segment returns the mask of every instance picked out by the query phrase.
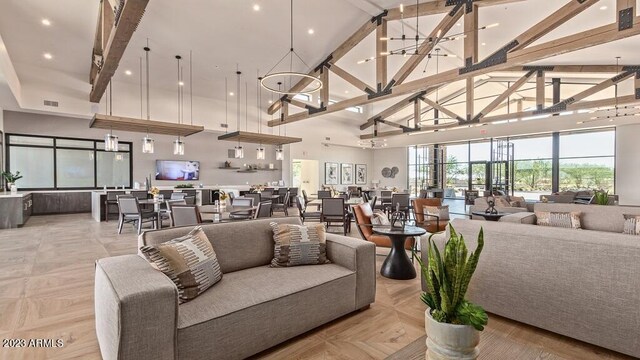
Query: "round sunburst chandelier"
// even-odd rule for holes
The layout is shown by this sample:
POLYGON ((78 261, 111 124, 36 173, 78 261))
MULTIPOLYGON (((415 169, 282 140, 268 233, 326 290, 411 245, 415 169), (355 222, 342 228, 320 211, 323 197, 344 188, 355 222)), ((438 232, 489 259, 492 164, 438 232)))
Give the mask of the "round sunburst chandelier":
POLYGON ((323 86, 323 82, 317 77, 302 72, 298 72, 293 70, 294 61, 301 63, 307 70, 311 69, 308 65, 294 49, 293 22, 293 0, 290 0, 290 42, 289 51, 264 75, 260 81, 261 86, 267 90, 278 94, 287 95, 293 95, 305 93, 311 93, 319 91, 323 86), (292 85, 296 78, 302 81, 308 81, 311 88, 304 88, 299 91, 292 90, 292 85), (289 66, 288 70, 282 71, 274 71, 288 58, 289 66), (285 90, 275 86, 278 83, 285 84, 285 90))

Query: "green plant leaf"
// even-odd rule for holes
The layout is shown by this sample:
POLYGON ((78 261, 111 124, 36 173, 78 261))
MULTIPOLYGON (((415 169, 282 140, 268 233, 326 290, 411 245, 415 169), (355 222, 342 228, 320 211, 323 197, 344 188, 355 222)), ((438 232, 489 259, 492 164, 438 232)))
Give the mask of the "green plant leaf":
POLYGON ((483 308, 477 305, 472 303, 465 300, 458 307, 455 314, 456 318, 461 324, 474 326, 473 327, 480 331, 484 330, 484 326, 486 326, 488 322, 488 316, 483 308))

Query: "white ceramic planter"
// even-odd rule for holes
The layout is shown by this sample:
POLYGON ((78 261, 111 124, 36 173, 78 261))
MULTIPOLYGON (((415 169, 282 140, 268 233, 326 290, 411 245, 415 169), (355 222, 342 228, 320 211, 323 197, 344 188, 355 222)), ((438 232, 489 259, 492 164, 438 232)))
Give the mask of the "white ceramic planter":
POLYGON ((465 325, 456 325, 438 322, 431 317, 429 308, 425 312, 425 327, 427 335, 426 346, 427 344, 426 360, 445 360, 454 359, 471 360, 477 358, 479 352, 477 348, 480 339, 479 332, 471 326, 465 325))

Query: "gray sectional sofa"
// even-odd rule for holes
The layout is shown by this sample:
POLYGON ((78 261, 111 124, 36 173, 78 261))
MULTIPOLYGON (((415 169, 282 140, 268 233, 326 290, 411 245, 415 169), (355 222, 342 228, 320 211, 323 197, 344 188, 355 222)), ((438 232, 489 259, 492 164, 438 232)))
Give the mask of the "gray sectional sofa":
MULTIPOLYGON (((223 279, 194 300, 179 305, 176 288, 171 280, 138 255, 128 255, 101 259, 96 262, 95 295, 96 331, 103 359, 240 359, 250 356, 351 312, 365 308, 375 300, 375 245, 369 242, 327 233, 327 254, 332 264, 277 268, 268 267, 273 256, 274 246, 270 221, 300 224, 299 218, 282 218, 207 225, 202 226, 216 252, 223 274, 223 279)), ((185 227, 147 232, 140 236, 139 245, 158 244, 186 234, 192 227, 185 227)))
MULTIPOLYGON (((539 203, 534 206, 536 211, 581 211, 582 230, 547 227, 502 221, 496 222, 456 219, 451 222, 457 232, 464 234, 469 249, 475 249, 477 235, 482 226, 485 236, 485 246, 475 274, 468 291, 468 298, 482 306, 489 312, 632 356, 640 357, 640 237, 622 234, 624 221, 623 214, 640 214, 640 208, 634 207, 539 203)), ((439 246, 443 246, 448 234, 434 237, 439 246)), ((427 249, 427 242, 423 239, 421 247, 427 249)), ((421 258, 427 262, 425 250, 421 258)))

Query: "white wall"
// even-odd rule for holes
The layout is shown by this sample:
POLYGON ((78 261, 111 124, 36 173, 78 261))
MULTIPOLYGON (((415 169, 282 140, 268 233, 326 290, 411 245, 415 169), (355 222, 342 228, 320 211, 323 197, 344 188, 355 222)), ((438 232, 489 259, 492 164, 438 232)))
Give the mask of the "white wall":
POLYGON ((619 197, 621 205, 640 205, 640 143, 638 135, 640 132, 640 124, 628 125, 618 127, 616 133, 616 193, 619 197))
POLYGON ((380 180, 379 187, 396 187, 402 189, 406 189, 408 184, 407 171, 407 147, 399 147, 397 148, 392 148, 378 149, 374 150, 374 170, 373 175, 375 180, 380 180), (395 176, 395 178, 384 178, 382 175, 382 170, 386 167, 392 168, 394 166, 398 167, 399 171, 395 176))
MULTIPOLYGON (((245 159, 228 159, 227 150, 233 148, 236 143, 216 140, 219 133, 208 131, 202 132, 185 138, 186 143, 184 156, 173 155, 172 141, 176 138, 168 136, 150 134, 155 141, 155 154, 142 154, 141 149, 141 141, 145 134, 126 132, 114 131, 121 141, 129 141, 133 143, 132 153, 133 159, 133 181, 144 182, 145 177, 155 173, 155 159, 179 159, 200 161, 200 179, 196 182, 208 185, 233 185, 256 184, 272 181, 276 181, 282 179, 282 161, 275 161, 275 149, 271 146, 265 146, 266 152, 266 160, 256 160, 256 144, 244 144, 245 150, 245 159), (259 171, 255 173, 239 173, 235 170, 217 169, 228 160, 236 167, 245 164, 261 164, 266 168, 268 163, 273 163, 278 171, 259 171)), ((49 115, 4 111, 5 132, 11 133, 93 139, 99 140, 104 138, 106 130, 89 128, 89 120, 49 115)), ((180 182, 170 181, 154 181, 159 185, 173 185, 180 182)))

